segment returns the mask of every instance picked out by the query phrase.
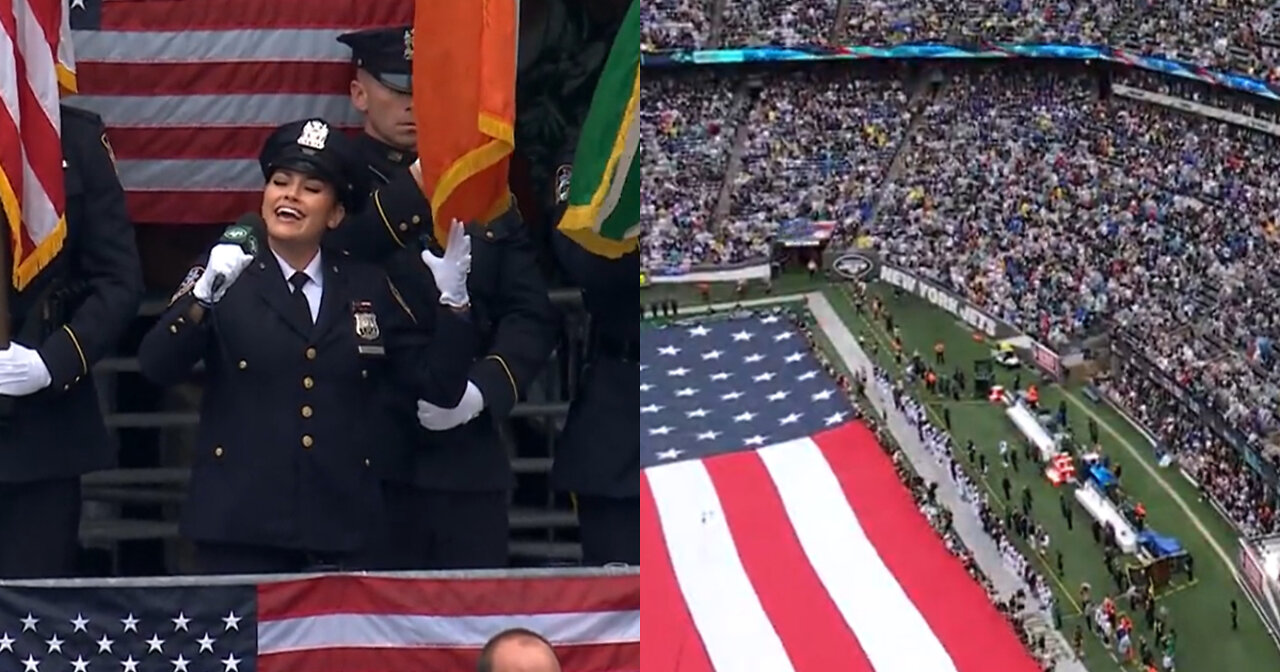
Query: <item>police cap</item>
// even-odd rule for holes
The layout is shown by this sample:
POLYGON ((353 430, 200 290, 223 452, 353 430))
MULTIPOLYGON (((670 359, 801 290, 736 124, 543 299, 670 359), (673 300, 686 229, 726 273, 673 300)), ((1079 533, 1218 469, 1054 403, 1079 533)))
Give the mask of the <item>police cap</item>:
POLYGON ((277 128, 266 141, 259 158, 264 177, 268 179, 276 169, 295 170, 322 180, 333 186, 340 200, 349 211, 359 210, 369 191, 367 170, 363 170, 354 141, 323 119, 311 118, 288 123, 277 128))
POLYGON ((413 29, 410 25, 397 27, 372 29, 348 33, 339 36, 338 41, 352 48, 354 65, 366 71, 387 87, 395 91, 408 94, 412 92, 413 29))

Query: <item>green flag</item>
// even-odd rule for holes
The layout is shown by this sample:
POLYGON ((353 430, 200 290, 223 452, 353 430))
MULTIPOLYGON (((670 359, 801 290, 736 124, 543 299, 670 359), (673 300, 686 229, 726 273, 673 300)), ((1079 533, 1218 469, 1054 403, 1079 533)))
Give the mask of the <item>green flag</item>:
POLYGON ((639 36, 640 22, 639 1, 634 0, 626 14, 604 66, 577 144, 571 175, 556 176, 562 190, 557 196, 568 204, 558 226, 563 233, 594 254, 615 259, 636 249, 639 232, 640 179, 639 160, 639 36))

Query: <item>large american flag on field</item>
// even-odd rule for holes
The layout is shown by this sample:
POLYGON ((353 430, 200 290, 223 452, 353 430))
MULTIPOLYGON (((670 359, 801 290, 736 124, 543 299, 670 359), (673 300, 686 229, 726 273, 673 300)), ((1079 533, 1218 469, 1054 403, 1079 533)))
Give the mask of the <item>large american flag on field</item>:
POLYGON ((643 466, 641 526, 645 672, 791 672, 1030 672, 1038 668, 1003 618, 922 516, 873 433, 851 414, 851 406, 809 348, 803 333, 786 316, 768 315, 642 330, 641 445, 643 466))
POLYGON ((402 0, 71 0, 71 26, 79 67, 80 95, 68 102, 102 114, 117 156, 120 178, 126 190, 130 215, 135 221, 153 223, 206 223, 232 221, 244 212, 257 210, 263 181, 256 159, 269 132, 281 123, 318 115, 348 130, 360 125, 347 93, 353 72, 349 49, 334 40, 346 31, 411 23, 414 2, 402 0))
POLYGON ((541 633, 552 642, 566 672, 627 672, 639 669, 639 588, 637 576, 614 573, 575 577, 495 578, 400 578, 346 575, 252 584, 160 586, 114 585, 57 588, 0 587, 0 670, 18 672, 338 672, 374 670, 381 672, 474 670, 481 646, 493 635, 510 627, 525 627, 541 633))

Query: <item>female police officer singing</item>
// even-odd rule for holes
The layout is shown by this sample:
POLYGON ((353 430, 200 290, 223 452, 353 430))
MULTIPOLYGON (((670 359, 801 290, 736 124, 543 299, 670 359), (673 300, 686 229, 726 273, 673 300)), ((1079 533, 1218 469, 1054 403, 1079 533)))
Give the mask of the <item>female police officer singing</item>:
POLYGON ((464 393, 475 340, 469 319, 466 281, 470 266, 470 241, 456 222, 443 258, 424 253, 424 283, 433 280, 442 297, 436 316, 418 316, 435 325, 428 334, 381 271, 321 250, 320 241, 369 192, 350 140, 320 118, 286 124, 270 136, 259 159, 267 182, 260 205, 269 244, 257 253, 221 251, 206 264, 193 268, 154 328, 145 336, 139 355, 144 375, 163 386, 181 382, 203 358, 206 371, 195 462, 181 524, 183 535, 195 542, 200 571, 214 573, 283 572, 333 568, 360 569, 369 531, 377 529, 380 497, 372 462, 399 437, 386 400, 426 398, 447 408, 457 404, 464 393))

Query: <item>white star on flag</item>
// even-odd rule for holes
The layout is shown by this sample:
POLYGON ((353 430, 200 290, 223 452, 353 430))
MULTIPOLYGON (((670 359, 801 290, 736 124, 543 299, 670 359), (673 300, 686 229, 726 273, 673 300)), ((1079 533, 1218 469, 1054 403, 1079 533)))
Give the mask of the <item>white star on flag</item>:
POLYGON ((106 634, 103 634, 102 638, 96 642, 99 654, 104 653, 111 653, 111 650, 114 644, 114 640, 109 639, 106 634))
POLYGON ((723 355, 723 351, 719 350, 713 350, 705 352, 701 355, 702 359, 706 361, 719 359, 723 355))
POLYGON ((711 381, 716 382, 727 380, 733 374, 726 372, 718 372, 710 375, 709 377, 711 381))
POLYGON ((682 349, 674 346, 666 346, 658 348, 658 354, 665 356, 676 356, 682 349))
POLYGON ((744 444, 749 445, 762 446, 768 438, 758 434, 744 439, 744 444))
POLYGON ((732 334, 733 342, 738 342, 749 341, 753 337, 753 333, 743 330, 732 334))
POLYGON ((755 418, 757 414, 747 411, 737 415, 733 418, 735 422, 750 422, 755 418))
POLYGON ((801 361, 803 359, 803 355, 798 352, 787 355, 783 358, 786 363, 793 363, 801 361))
POLYGON ((673 448, 668 450, 658 452, 656 457, 660 460, 673 460, 678 458, 684 451, 673 448))
POLYGON ((221 661, 225 668, 222 672, 239 672, 239 668, 238 665, 241 659, 236 659, 233 655, 229 655, 228 658, 221 661))
POLYGON ((689 373, 689 369, 681 367, 667 371, 668 376, 677 377, 685 376, 689 373))
POLYGON ((749 364, 754 363, 758 363, 764 359, 763 355, 758 353, 754 353, 744 357, 743 362, 749 364))
POLYGON ((722 400, 730 401, 735 400, 744 396, 743 393, 737 391, 734 391, 720 396, 722 400))
POLYGON ((784 425, 783 426, 797 422, 804 414, 798 413, 792 413, 780 419, 780 425, 784 425))
POLYGON ((713 440, 717 438, 722 433, 711 430, 707 430, 709 431, 702 432, 697 435, 697 440, 713 440))
POLYGON ((640 408, 641 413, 651 414, 660 412, 664 407, 656 404, 650 404, 640 408))
POLYGON ((702 325, 699 325, 695 327, 688 330, 688 335, 694 337, 702 337, 708 335, 711 330, 702 325))
POLYGON ((48 647, 48 653, 53 653, 55 652, 62 653, 62 645, 66 641, 60 639, 55 633, 50 640, 46 640, 46 644, 48 647))
POLYGON ((661 427, 652 428, 648 431, 650 435, 666 435, 670 433, 674 428, 669 426, 659 426, 661 427))
POLYGON ((70 621, 73 626, 73 633, 83 631, 87 632, 86 626, 90 622, 89 619, 85 619, 82 615, 78 613, 76 619, 70 621))
POLYGON ((676 391, 674 393, 676 397, 687 397, 695 395, 699 391, 695 388, 686 387, 676 391))
POLYGON ((207 651, 211 653, 213 652, 213 645, 216 641, 216 639, 210 637, 206 631, 204 636, 196 642, 200 645, 200 653, 207 651))
POLYGON ((654 385, 646 383, 642 383, 639 387, 641 392, 647 392, 653 389, 654 385))
POLYGON ((815 401, 824 401, 830 399, 833 395, 832 390, 828 389, 811 394, 811 399, 815 401))
POLYGON ((148 645, 148 653, 157 652, 163 653, 163 645, 165 641, 159 638, 157 634, 153 634, 153 637, 149 640, 144 640, 148 645))
POLYGON ((19 620, 23 625, 23 632, 31 631, 35 632, 39 619, 34 618, 32 614, 28 613, 27 617, 19 620))
POLYGON ((702 408, 698 408, 691 411, 686 412, 686 417, 691 418, 701 418, 705 417, 709 414, 708 410, 702 408))
POLYGON ((24 666, 24 672, 39 672, 39 661, 29 654, 25 660, 21 661, 24 666))
POLYGON ((779 342, 784 341, 789 339, 793 336, 792 332, 786 331, 788 332, 782 332, 774 336, 773 338, 775 342, 779 342))
POLYGON ((752 377, 753 382, 765 382, 770 381, 777 375, 772 372, 765 372, 752 377))
POLYGON ((797 380, 801 381, 805 381, 810 380, 817 376, 819 372, 811 370, 802 374, 797 376, 797 380))
POLYGON ((139 620, 135 618, 131 612, 126 618, 121 620, 124 628, 124 632, 138 632, 137 627, 139 620))
POLYGON ((82 656, 78 655, 75 661, 69 661, 74 667, 73 672, 88 672, 89 661, 85 661, 82 656))
POLYGON ((189 618, 185 617, 185 613, 180 612, 177 618, 171 619, 171 620, 175 625, 175 632, 180 631, 189 631, 188 628, 189 618))
POLYGON ((758 320, 763 324, 774 324, 779 321, 779 317, 776 315, 768 315, 758 320))
POLYGON ((824 422, 828 426, 836 425, 840 423, 844 420, 846 413, 837 412, 825 418, 824 422))
POLYGON ((141 661, 135 661, 130 654, 126 660, 121 661, 123 668, 122 672, 137 672, 137 667, 141 661))
POLYGON ((13 643, 17 640, 10 638, 7 632, 0 635, 0 652, 4 652, 6 651, 13 652, 13 643))
POLYGON ((171 662, 174 667, 174 672, 189 672, 188 667, 190 661, 185 659, 181 653, 179 656, 171 662))
POLYGON ((780 390, 771 394, 766 397, 768 401, 773 402, 780 401, 785 399, 789 396, 789 392, 784 390, 780 390))

